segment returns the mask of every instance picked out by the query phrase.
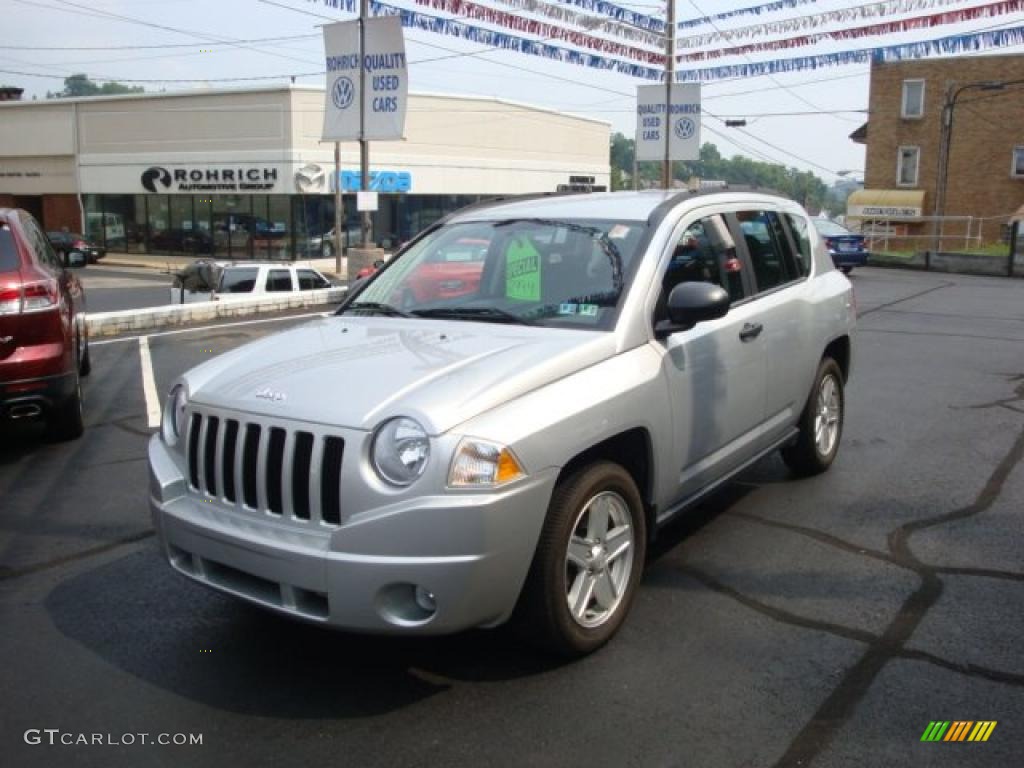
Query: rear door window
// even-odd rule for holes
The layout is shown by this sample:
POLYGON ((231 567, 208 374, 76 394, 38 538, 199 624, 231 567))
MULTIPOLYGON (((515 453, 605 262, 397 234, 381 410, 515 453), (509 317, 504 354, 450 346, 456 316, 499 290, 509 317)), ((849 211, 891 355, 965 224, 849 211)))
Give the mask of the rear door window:
POLYGON ((0 224, 0 273, 18 271, 20 266, 20 260, 13 233, 6 224, 0 224))
POLYGON ((805 276, 809 274, 812 260, 812 248, 809 236, 809 226, 805 217, 791 214, 784 214, 785 218, 788 224, 797 248, 796 263, 800 276, 805 276))
POLYGON ((258 268, 252 268, 237 268, 225 270, 222 277, 219 292, 224 293, 244 293, 253 292, 259 272, 258 268))
POLYGON ((758 292, 763 293, 797 279, 799 275, 795 258, 779 214, 773 211, 756 210, 754 211, 740 211, 736 213, 754 273, 758 292))
POLYGON ((330 287, 330 283, 319 274, 311 270, 300 269, 296 271, 300 290, 310 290, 326 288, 330 287))
POLYGON ((290 292, 292 288, 291 270, 283 269, 271 269, 268 274, 266 288, 266 292, 290 292))

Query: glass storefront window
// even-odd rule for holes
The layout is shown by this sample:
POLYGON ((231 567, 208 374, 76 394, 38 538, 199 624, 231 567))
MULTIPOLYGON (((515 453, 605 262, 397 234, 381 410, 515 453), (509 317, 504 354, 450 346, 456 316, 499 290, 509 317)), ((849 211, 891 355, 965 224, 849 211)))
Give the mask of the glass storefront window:
POLYGON ((250 230, 253 217, 253 197, 244 195, 213 195, 211 199, 211 221, 214 250, 217 258, 234 259, 243 259, 252 258, 253 246, 250 230))
POLYGON ((168 240, 167 233, 170 228, 170 207, 167 195, 152 195, 147 197, 146 204, 147 210, 148 248, 149 252, 168 252, 167 244, 168 240))

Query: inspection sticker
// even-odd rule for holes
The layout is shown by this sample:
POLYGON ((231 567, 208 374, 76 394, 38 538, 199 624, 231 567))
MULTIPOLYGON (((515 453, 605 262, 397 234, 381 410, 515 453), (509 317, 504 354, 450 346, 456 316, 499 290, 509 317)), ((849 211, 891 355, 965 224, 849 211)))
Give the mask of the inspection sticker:
POLYGON ((559 307, 559 315, 572 315, 577 313, 577 309, 578 305, 574 303, 562 303, 559 307))
POLYGON ((579 315, 584 316, 596 317, 598 313, 598 305, 594 304, 579 304, 579 315))
POLYGON ((510 243, 506 252, 506 298, 510 299, 528 301, 541 301, 541 293, 540 255, 530 240, 524 237, 518 237, 510 243))

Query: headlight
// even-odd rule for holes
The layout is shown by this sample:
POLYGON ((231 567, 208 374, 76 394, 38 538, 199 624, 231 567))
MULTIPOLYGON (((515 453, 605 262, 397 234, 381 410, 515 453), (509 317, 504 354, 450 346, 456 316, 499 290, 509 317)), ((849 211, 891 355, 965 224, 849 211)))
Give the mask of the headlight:
POLYGON ((371 450, 372 464, 378 475, 387 483, 398 486, 407 486, 416 480, 423 472, 429 459, 430 449, 429 438, 424 428, 414 420, 406 417, 397 417, 386 422, 377 429, 371 450))
POLYGON ((176 443, 184 428, 185 422, 185 411, 188 401, 188 393, 184 385, 180 384, 174 386, 168 395, 164 411, 163 426, 163 433, 165 441, 172 445, 176 443))
POLYGON ((505 484, 522 477, 526 474, 520 463, 510 449, 502 445, 486 441, 466 438, 461 441, 454 456, 449 473, 448 486, 454 488, 495 487, 505 484))

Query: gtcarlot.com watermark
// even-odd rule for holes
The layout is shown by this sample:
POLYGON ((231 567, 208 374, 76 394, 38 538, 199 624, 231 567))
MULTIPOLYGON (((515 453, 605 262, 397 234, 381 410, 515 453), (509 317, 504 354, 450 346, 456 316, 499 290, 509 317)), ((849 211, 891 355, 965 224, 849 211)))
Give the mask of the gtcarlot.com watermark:
POLYGON ((45 729, 29 729, 24 732, 24 742, 29 745, 68 746, 131 746, 138 745, 183 746, 201 746, 203 742, 203 733, 150 733, 146 732, 132 733, 88 733, 64 731, 46 727, 45 729))

